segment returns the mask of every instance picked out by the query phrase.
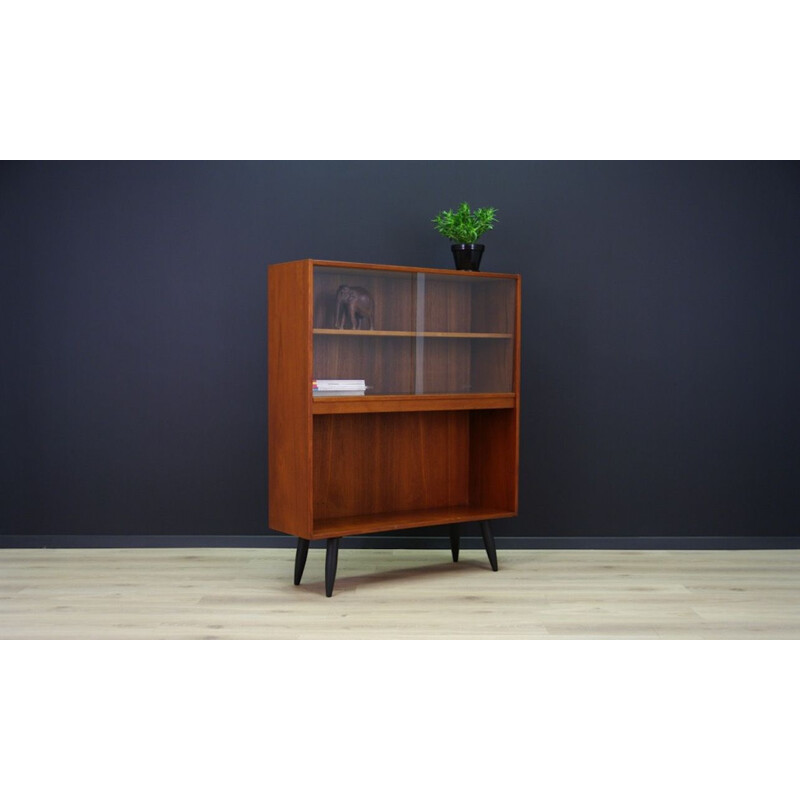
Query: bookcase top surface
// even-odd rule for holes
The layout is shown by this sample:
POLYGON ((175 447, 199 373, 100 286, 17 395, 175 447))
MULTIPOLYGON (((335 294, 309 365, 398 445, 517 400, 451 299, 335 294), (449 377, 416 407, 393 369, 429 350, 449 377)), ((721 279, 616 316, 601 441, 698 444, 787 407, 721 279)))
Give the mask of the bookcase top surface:
MULTIPOLYGON (((453 268, 435 268, 393 265, 316 259, 302 259, 291 262, 281 262, 280 265, 289 264, 305 267, 320 266, 347 269, 356 269, 411 272, 416 273, 422 272, 453 277, 519 279, 519 273, 509 273, 457 270, 453 268)), ((277 264, 269 266, 280 266, 277 264)))

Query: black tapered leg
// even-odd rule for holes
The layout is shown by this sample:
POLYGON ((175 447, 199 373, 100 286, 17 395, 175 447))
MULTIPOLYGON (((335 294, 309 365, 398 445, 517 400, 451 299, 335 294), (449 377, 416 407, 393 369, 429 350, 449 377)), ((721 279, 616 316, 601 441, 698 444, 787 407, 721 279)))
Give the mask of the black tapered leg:
POLYGON ((338 557, 339 538, 327 538, 326 560, 325 573, 326 594, 327 598, 332 596, 336 573, 338 557))
POLYGON ((495 543, 488 520, 485 520, 481 522, 482 536, 491 567, 493 571, 498 571, 498 567, 495 543))
POLYGON ((450 526, 450 540, 452 556, 454 562, 458 562, 459 554, 459 546, 460 542, 459 525, 453 522, 450 526))
POLYGON ((295 561, 294 582, 295 585, 299 585, 302 577, 307 557, 309 546, 309 540, 298 537, 295 561))

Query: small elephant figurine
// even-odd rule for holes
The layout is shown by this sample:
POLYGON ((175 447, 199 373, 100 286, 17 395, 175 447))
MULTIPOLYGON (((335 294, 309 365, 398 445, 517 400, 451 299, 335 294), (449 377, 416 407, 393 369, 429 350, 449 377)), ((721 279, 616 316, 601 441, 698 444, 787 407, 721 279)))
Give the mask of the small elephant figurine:
POLYGON ((374 302, 369 292, 364 287, 341 285, 337 291, 337 295, 335 327, 342 330, 349 319, 351 329, 355 330, 362 328, 362 322, 366 322, 369 329, 374 329, 374 302))

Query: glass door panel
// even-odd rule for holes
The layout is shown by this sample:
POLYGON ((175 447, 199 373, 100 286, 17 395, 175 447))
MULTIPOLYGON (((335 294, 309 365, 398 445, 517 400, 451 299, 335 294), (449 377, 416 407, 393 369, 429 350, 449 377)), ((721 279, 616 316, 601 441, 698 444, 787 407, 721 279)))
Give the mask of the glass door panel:
POLYGON ((505 278, 493 278, 457 273, 452 276, 435 274, 421 274, 424 286, 419 288, 424 300, 423 330, 418 332, 424 339, 423 393, 511 393, 513 386, 513 337, 515 322, 515 281, 505 278))
POLYGON ((313 280, 313 376, 315 380, 364 380, 367 394, 409 394, 414 392, 415 380, 416 274, 397 271, 351 269, 315 266, 313 280))
POLYGON ((506 278, 487 278, 456 273, 452 276, 421 272, 315 266, 313 284, 314 380, 364 380, 367 395, 505 393, 513 391, 513 343, 516 281, 506 278))

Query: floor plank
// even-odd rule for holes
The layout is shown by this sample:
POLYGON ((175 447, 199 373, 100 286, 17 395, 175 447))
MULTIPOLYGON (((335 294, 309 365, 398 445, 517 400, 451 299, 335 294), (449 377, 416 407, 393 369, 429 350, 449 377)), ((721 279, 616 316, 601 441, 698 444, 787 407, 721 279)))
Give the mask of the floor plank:
POLYGON ((324 597, 324 548, 311 548, 301 586, 292 585, 294 551, 289 549, 36 549, 0 550, 0 639, 724 639, 800 639, 800 551, 638 551, 544 550, 500 551, 500 572, 492 572, 482 551, 462 550, 459 563, 452 564, 448 550, 342 550, 333 598, 324 597))

